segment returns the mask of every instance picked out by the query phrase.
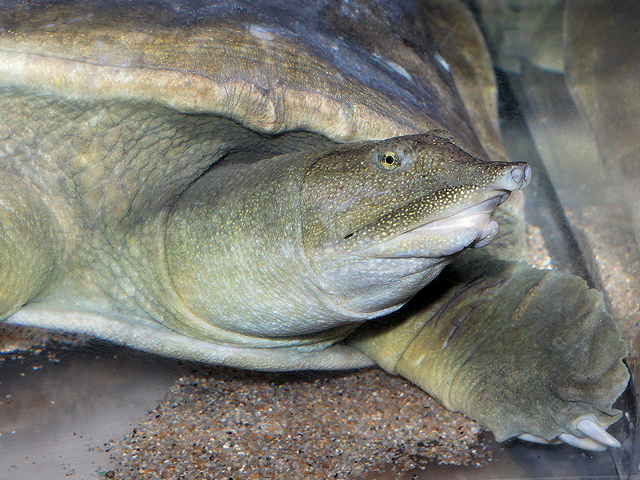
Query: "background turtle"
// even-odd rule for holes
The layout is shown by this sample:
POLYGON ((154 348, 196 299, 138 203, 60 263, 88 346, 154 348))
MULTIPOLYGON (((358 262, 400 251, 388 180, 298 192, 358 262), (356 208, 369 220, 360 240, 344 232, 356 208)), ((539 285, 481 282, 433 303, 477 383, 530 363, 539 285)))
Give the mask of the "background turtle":
POLYGON ((491 254, 471 252, 459 256, 447 276, 418 294, 408 307, 393 314, 468 246, 483 247, 498 234, 488 214, 512 192, 528 184, 531 170, 524 164, 505 164, 495 116, 495 86, 484 45, 468 13, 455 2, 429 2, 417 5, 317 1, 284 6, 278 2, 197 5, 145 2, 134 5, 109 2, 32 4, 20 2, 1 13, 0 79, 2 83, 1 244, 3 276, 0 309, 9 322, 84 333, 165 355, 257 369, 352 368, 375 363, 420 385, 448 407, 462 411, 491 428, 499 440, 518 435, 549 442, 558 438, 588 449, 618 445, 603 429, 620 416, 610 405, 626 386, 625 347, 599 296, 578 278, 534 269, 515 262, 523 251, 516 211, 503 210, 500 220, 515 238, 496 238, 491 254), (430 33, 443 39, 439 51, 430 33))

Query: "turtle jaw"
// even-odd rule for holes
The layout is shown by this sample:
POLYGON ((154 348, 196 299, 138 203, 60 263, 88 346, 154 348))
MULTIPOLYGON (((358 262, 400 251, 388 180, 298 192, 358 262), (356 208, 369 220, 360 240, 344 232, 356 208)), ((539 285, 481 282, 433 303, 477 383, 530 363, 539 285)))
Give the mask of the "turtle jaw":
MULTIPOLYGON (((455 195, 466 195, 468 200, 461 205, 452 206, 430 211, 425 214, 414 214, 424 206, 433 203, 433 196, 428 196, 405 205, 391 212, 379 221, 365 227, 351 235, 345 236, 336 250, 350 251, 364 257, 387 258, 425 258, 448 257, 456 254, 468 247, 478 248, 488 245, 495 237, 498 232, 498 224, 490 218, 494 210, 510 197, 511 192, 504 190, 476 191, 467 192, 448 189, 444 196, 455 195)), ((440 196, 442 191, 436 193, 435 197, 440 196)))
MULTIPOLYGON (((331 258, 323 262, 322 277, 327 291, 333 294, 341 306, 362 316, 374 317, 390 313, 401 307, 416 293, 436 278, 445 266, 467 247, 483 247, 494 239, 499 230, 497 222, 491 220, 491 212, 509 197, 510 191, 493 190, 489 192, 476 192, 475 198, 461 208, 450 208, 404 226, 392 235, 377 238, 367 245, 362 238, 353 238, 360 248, 339 252, 334 250, 331 258)), ((352 237, 358 237, 364 232, 358 232, 352 237)))
POLYGON ((448 213, 437 218, 408 229, 387 241, 375 246, 371 250, 380 250, 379 254, 370 253, 379 258, 420 258, 449 257, 458 253, 468 247, 479 248, 488 245, 496 236, 499 230, 497 222, 493 221, 490 216, 497 206, 501 204, 509 198, 511 192, 504 192, 452 214, 448 213), (415 248, 406 248, 415 244, 415 248))

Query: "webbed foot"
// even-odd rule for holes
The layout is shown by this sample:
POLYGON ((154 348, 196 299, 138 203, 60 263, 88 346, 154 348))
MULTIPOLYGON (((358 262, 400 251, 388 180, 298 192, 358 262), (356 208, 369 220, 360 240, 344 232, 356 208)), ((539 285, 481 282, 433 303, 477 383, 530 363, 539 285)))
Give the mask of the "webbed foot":
POLYGON ((623 362, 627 349, 614 322, 605 309, 601 293, 589 288, 579 277, 534 269, 524 264, 487 260, 481 262, 475 261, 453 267, 434 287, 440 289, 435 300, 428 300, 433 287, 428 287, 389 323, 369 330, 365 327, 353 340, 353 344, 388 371, 404 376, 424 389, 450 409, 460 411, 492 430, 498 442, 514 437, 545 443, 563 442, 588 450, 600 450, 621 445, 604 429, 620 418, 621 413, 612 408, 613 401, 624 391, 630 374, 623 362))

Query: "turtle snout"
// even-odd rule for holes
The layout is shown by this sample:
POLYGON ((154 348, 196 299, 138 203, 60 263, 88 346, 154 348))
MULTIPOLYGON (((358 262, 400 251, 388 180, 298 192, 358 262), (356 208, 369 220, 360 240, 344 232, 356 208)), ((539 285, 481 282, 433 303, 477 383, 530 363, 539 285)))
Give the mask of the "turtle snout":
POLYGON ((510 173, 513 180, 518 183, 524 184, 528 184, 531 179, 531 168, 528 164, 524 164, 524 166, 518 166, 513 168, 510 173))
POLYGON ((531 180, 531 167, 526 163, 521 162, 515 163, 509 165, 498 178, 495 186, 498 188, 510 191, 518 190, 527 186, 531 180))

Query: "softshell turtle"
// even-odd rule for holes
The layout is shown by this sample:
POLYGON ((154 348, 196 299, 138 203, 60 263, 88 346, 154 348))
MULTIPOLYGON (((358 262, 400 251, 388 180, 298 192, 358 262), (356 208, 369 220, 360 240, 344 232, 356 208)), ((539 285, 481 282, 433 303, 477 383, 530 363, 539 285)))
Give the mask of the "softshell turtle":
MULTIPOLYGON (((499 441, 516 435, 547 442, 558 438, 588 449, 619 445, 604 429, 621 415, 610 407, 627 384, 623 342, 599 295, 579 279, 500 259, 521 255, 521 248, 500 237, 490 213, 514 191, 527 186, 531 173, 527 164, 507 162, 500 144, 495 113, 495 86, 483 41, 467 11, 455 2, 308 1, 304 2, 110 2, 100 0, 88 2, 10 2, 0 14, 0 269, 0 317, 14 323, 85 333, 144 350, 207 362, 265 370, 353 368, 376 363, 415 382, 450 408, 460 410, 492 429, 499 441), (416 295, 455 259, 447 277, 416 295), (492 255, 476 250, 494 240, 492 255)), ((517 236, 518 221, 504 209, 500 221, 517 236)))

